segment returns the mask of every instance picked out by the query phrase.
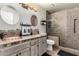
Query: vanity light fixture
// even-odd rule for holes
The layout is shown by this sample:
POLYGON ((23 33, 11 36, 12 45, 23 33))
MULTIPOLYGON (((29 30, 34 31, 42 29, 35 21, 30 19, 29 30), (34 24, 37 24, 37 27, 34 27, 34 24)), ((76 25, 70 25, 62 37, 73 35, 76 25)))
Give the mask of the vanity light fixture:
POLYGON ((33 5, 29 3, 30 4, 27 4, 30 9, 36 12, 37 12, 37 8, 33 5))
POLYGON ((23 8, 28 9, 29 8, 34 11, 37 12, 37 8, 35 8, 32 4, 28 3, 29 4, 22 3, 18 3, 21 4, 23 8))
POLYGON ((32 10, 36 12, 37 12, 37 8, 35 7, 36 6, 30 3, 26 4, 27 3, 18 3, 21 4, 22 7, 26 9, 30 8, 32 10))

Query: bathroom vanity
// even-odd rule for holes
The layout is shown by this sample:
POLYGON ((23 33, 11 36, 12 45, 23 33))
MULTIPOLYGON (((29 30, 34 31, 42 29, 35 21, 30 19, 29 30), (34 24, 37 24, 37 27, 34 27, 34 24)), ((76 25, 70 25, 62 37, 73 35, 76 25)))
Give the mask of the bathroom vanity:
POLYGON ((47 36, 46 33, 42 33, 42 34, 33 35, 29 36, 23 36, 22 38, 14 37, 10 37, 5 39, 7 40, 1 41, 0 42, 0 57, 1 55, 4 56, 40 56, 44 53, 45 53, 47 49, 46 36, 47 36))

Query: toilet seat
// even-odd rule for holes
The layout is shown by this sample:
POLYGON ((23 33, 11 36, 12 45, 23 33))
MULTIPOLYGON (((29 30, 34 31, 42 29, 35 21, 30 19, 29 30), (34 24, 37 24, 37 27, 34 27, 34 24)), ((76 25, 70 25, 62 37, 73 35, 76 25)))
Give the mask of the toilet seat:
POLYGON ((55 44, 54 40, 48 39, 47 40, 47 44, 55 45, 53 44, 55 44))

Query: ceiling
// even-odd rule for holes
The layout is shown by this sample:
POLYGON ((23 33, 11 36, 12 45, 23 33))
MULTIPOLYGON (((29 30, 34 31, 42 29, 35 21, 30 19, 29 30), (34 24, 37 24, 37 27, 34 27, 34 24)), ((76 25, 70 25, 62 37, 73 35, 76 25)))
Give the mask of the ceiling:
POLYGON ((34 5, 41 7, 43 9, 48 11, 52 13, 53 12, 54 12, 65 9, 77 7, 79 6, 79 3, 35 3, 34 5))

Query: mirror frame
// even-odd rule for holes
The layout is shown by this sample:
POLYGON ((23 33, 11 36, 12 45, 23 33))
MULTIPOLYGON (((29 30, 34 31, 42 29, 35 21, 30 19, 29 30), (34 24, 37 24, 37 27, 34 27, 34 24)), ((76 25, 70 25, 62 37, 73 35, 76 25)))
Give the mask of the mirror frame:
POLYGON ((31 18, 31 25, 33 26, 37 26, 38 22, 37 16, 36 15, 32 15, 31 18))
MULTIPOLYGON (((4 22, 10 25, 14 25, 17 24, 19 22, 19 14, 16 9, 12 6, 11 5, 5 5, 1 7, 1 9, 0 9, 0 16, 1 16, 1 18, 4 22), (5 17, 1 14, 2 13, 2 9, 8 8, 8 9, 4 10, 6 13, 8 12, 5 11, 7 10, 11 12, 12 11, 13 12, 16 14, 16 16, 14 16, 14 13, 12 17, 15 17, 15 18, 13 18, 13 20, 15 19, 17 21, 14 23, 12 22, 12 20, 11 20, 11 23, 7 21, 5 21, 6 19, 2 17, 5 17), (17 20, 16 19, 17 19, 17 20)), ((8 18, 7 19, 8 19, 8 18)))

